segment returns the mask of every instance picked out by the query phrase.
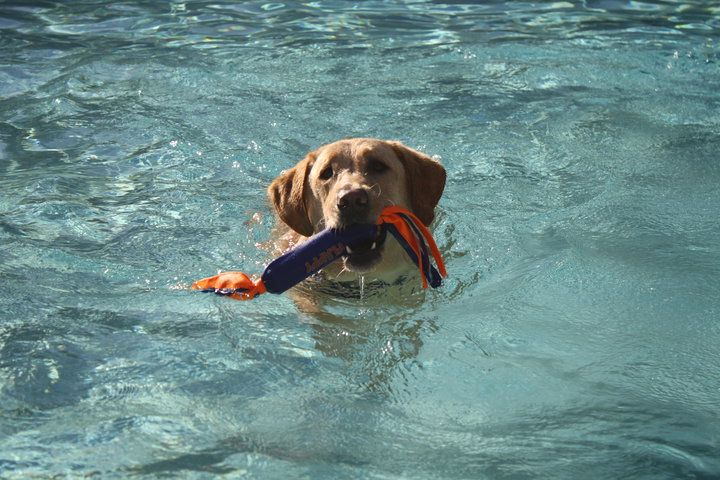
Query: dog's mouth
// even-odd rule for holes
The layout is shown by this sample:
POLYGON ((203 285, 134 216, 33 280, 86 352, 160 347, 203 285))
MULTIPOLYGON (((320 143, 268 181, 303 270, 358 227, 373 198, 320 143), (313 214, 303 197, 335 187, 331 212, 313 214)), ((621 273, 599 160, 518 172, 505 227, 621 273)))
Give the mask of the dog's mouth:
POLYGON ((375 238, 356 243, 346 246, 346 251, 343 256, 346 268, 349 270, 360 272, 366 272, 372 269, 381 259, 387 233, 385 228, 379 228, 378 233, 375 238))

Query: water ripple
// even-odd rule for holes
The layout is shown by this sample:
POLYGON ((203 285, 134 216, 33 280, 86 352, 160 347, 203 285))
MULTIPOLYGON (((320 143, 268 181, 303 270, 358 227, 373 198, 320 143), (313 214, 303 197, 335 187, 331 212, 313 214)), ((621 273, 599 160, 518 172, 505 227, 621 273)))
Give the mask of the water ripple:
MULTIPOLYGON (((5 7, 7 20, 15 27, 7 29, 27 35, 42 35, 49 41, 76 48, 76 38, 80 37, 96 45, 113 44, 118 48, 138 48, 151 48, 159 42, 169 48, 226 49, 258 44, 270 47, 299 47, 312 43, 328 43, 358 47, 380 45, 391 48, 393 39, 403 39, 403 46, 446 45, 470 40, 514 41, 533 38, 536 42, 553 38, 596 39, 606 36, 625 36, 629 42, 648 34, 717 35, 720 15, 711 2, 686 2, 682 3, 593 1, 580 3, 560 2, 541 4, 494 2, 479 4, 420 4, 400 2, 393 4, 371 1, 351 6, 343 2, 288 2, 273 4, 255 1, 238 5, 207 1, 203 2, 159 4, 149 2, 105 8, 90 3, 71 7, 63 4, 35 8, 5 7)), ((19 42, 22 36, 12 40, 19 42)))

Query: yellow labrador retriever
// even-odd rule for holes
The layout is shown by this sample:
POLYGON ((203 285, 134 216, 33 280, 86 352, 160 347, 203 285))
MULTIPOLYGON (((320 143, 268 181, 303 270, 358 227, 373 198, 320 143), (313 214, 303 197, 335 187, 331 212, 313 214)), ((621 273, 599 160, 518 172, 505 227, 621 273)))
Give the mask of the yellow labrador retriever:
MULTIPOLYGON (((396 205, 409 209, 427 225, 433 221, 435 208, 444 189, 447 174, 440 163, 425 155, 398 142, 364 138, 353 138, 325 145, 310 153, 294 167, 284 172, 272 182, 268 190, 269 197, 284 225, 290 228, 282 235, 284 247, 289 248, 325 228, 340 228, 357 223, 374 223, 385 206, 396 205)), ((391 283, 416 268, 392 236, 388 235, 384 241, 370 241, 347 250, 342 262, 335 262, 324 270, 325 277, 340 282, 354 281, 360 274, 370 279, 391 283)))

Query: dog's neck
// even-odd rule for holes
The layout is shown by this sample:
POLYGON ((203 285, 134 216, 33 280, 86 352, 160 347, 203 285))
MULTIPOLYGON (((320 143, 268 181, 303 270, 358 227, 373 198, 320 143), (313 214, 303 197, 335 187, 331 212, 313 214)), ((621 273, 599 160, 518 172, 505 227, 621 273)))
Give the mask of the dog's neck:
POLYGON ((374 279, 368 279, 360 275, 353 281, 338 281, 329 279, 321 273, 305 281, 306 287, 314 292, 349 299, 361 299, 373 296, 389 288, 404 285, 407 281, 407 277, 403 276, 396 279, 391 283, 382 280, 374 279))

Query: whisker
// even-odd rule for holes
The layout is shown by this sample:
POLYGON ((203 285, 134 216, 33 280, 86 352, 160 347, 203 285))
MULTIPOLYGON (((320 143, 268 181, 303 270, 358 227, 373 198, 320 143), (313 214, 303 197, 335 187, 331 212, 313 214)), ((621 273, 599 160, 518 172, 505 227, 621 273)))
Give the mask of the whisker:
POLYGON ((342 268, 336 276, 335 278, 337 281, 337 278, 341 275, 346 272, 350 273, 350 271, 344 264, 342 268))
POLYGON ((379 185, 378 183, 374 184, 375 185, 370 186, 369 190, 372 191, 377 187, 377 191, 376 196, 379 197, 382 195, 382 189, 379 185))

